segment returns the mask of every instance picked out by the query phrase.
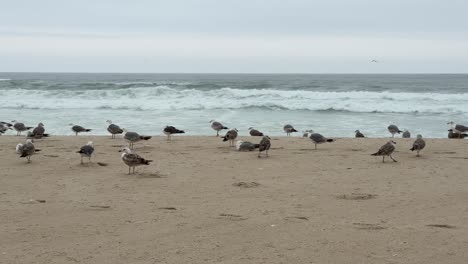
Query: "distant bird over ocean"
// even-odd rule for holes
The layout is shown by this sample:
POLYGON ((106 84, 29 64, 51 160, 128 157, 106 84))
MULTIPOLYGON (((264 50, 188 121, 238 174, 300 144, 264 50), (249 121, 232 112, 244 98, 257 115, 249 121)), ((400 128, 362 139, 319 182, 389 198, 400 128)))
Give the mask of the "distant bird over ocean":
POLYGON ((91 129, 87 129, 83 127, 78 125, 70 124, 72 126, 71 129, 75 134, 77 136, 79 135, 77 134, 84 132, 89 132, 93 130, 91 129))
POLYGON ((450 122, 446 123, 452 127, 450 128, 454 131, 452 132, 460 135, 461 138, 461 134, 468 132, 468 127, 463 125, 455 124, 455 122, 451 121, 450 122))
POLYGON ((36 128, 33 129, 33 131, 28 133, 28 137, 31 138, 39 139, 43 137, 48 137, 49 135, 50 134, 46 134, 45 131, 44 125, 43 123, 39 123, 36 128))
POLYGON ((364 138, 365 137, 363 133, 362 133, 358 130, 356 130, 355 133, 355 137, 358 138, 364 138))
POLYGON ((258 130, 257 130, 252 127, 250 127, 249 130, 250 135, 253 136, 263 136, 264 134, 258 130))
POLYGON ((396 133, 400 134, 402 131, 395 125, 389 125, 388 127, 388 131, 392 134, 392 139, 396 133))
POLYGON ((124 133, 123 132, 123 129, 121 128, 117 125, 113 124, 114 123, 110 120, 105 121, 110 125, 107 127, 107 131, 110 133, 111 133, 113 140, 115 137, 115 135, 124 133))
POLYGON ((142 136, 135 132, 128 132, 124 129, 125 134, 124 135, 124 140, 129 143, 129 148, 132 149, 133 149, 134 143, 138 142, 142 140, 148 140, 152 138, 151 136, 142 136))
POLYGON ((222 137, 223 139, 223 141, 229 141, 231 147, 234 146, 234 141, 237 137, 238 135, 238 131, 235 127, 234 129, 228 131, 224 137, 222 137))
POLYGON ((334 140, 335 139, 330 139, 326 138, 322 135, 318 133, 311 133, 309 137, 314 144, 315 145, 315 149, 317 149, 317 145, 329 142, 333 142, 334 140))
POLYGON ((267 158, 268 156, 268 152, 271 146, 271 141, 270 137, 266 136, 263 136, 263 137, 259 144, 259 149, 258 158, 262 157, 261 156, 261 152, 265 151, 266 155, 267 158))
POLYGON ((133 151, 126 147, 119 152, 123 152, 121 156, 122 161, 129 167, 128 175, 129 174, 131 173, 131 168, 133 168, 133 175, 135 172, 135 167, 143 165, 150 165, 150 162, 152 162, 152 160, 147 160, 137 154, 132 152, 133 151))
POLYGON ((35 149, 35 147, 33 143, 32 144, 32 139, 27 139, 25 144, 20 144, 22 143, 17 144, 16 149, 16 153, 20 155, 20 157, 25 157, 27 158, 27 162, 30 163, 31 161, 31 156, 35 154, 35 152, 41 151, 39 149, 35 149))
POLYGON ((180 130, 176 128, 173 126, 166 126, 163 130, 163 132, 166 136, 167 134, 167 140, 170 141, 173 134, 182 134, 186 132, 184 130, 180 130))
POLYGON ((24 123, 17 122, 15 119, 13 122, 12 120, 13 126, 13 127, 17 132, 17 136, 20 136, 22 132, 32 129, 34 127, 26 127, 24 124, 24 123))
POLYGON ((454 134, 453 129, 449 129, 448 136, 449 139, 462 139, 468 136, 468 134, 459 133, 455 133, 454 134))
POLYGON ((284 132, 286 132, 287 136, 290 136, 291 133, 296 132, 298 131, 291 125, 289 124, 285 125, 283 128, 284 132))
POLYGON ((392 156, 393 151, 394 153, 396 142, 392 140, 390 140, 384 145, 375 153, 371 154, 373 156, 382 156, 382 162, 385 162, 385 156, 389 156, 394 162, 398 162, 392 156))
POLYGON ((91 158, 93 153, 94 153, 94 146, 92 141, 89 141, 86 145, 82 146, 80 150, 76 152, 79 153, 81 156, 81 164, 83 164, 83 157, 87 157, 88 158, 88 162, 91 162, 91 158))
POLYGON ((251 151, 255 150, 255 149, 260 147, 260 144, 256 144, 249 142, 240 140, 236 142, 236 149, 239 151, 251 151))
POLYGON ((402 133, 402 138, 411 138, 411 134, 408 130, 404 130, 403 135, 402 133))
POLYGON ((409 150, 414 151, 418 152, 416 156, 419 157, 420 155, 420 151, 425 148, 426 143, 425 142, 422 138, 422 135, 418 134, 417 137, 417 138, 413 144, 412 148, 409 150))
POLYGON ((228 129, 228 127, 226 127, 219 122, 214 120, 210 120, 211 128, 217 132, 216 136, 218 137, 219 135, 219 131, 223 130, 224 129, 228 129))

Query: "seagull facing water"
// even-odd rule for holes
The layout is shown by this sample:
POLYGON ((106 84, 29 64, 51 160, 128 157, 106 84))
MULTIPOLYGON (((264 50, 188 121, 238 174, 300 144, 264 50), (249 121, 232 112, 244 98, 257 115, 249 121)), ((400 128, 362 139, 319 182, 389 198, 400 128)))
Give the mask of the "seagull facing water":
POLYGON ((41 151, 39 149, 35 149, 35 147, 33 143, 32 144, 32 139, 27 139, 25 144, 20 144, 22 143, 17 144, 16 149, 16 153, 20 155, 21 159, 22 157, 26 157, 27 158, 27 162, 30 163, 31 161, 31 156, 35 154, 35 152, 41 151))
POLYGON ((113 140, 115 137, 115 135, 124 133, 123 132, 123 129, 121 128, 117 125, 113 124, 114 123, 110 120, 105 121, 110 125, 107 127, 107 131, 110 133, 111 133, 113 140))
POLYGON ((78 135, 78 133, 87 132, 89 132, 93 130, 91 129, 87 129, 81 126, 72 124, 68 124, 72 126, 71 129, 76 135, 77 137, 78 135))
POLYGON ((167 140, 170 141, 171 139, 172 134, 182 134, 186 132, 182 130, 180 130, 178 129, 173 126, 167 126, 163 129, 163 133, 167 135, 167 140))
POLYGON ((132 152, 133 151, 126 147, 121 150, 118 152, 123 152, 121 156, 122 161, 129 167, 129 171, 128 174, 130 174, 131 170, 132 167, 133 169, 133 175, 135 172, 135 167, 137 166, 146 165, 150 165, 150 162, 152 162, 152 160, 147 160, 143 158, 137 154, 132 152))
POLYGON ((211 125, 211 128, 217 132, 217 138, 219 135, 219 131, 223 130, 224 129, 228 129, 228 127, 226 127, 219 122, 215 121, 216 120, 212 120, 210 121, 211 125))
POLYGON ((128 132, 124 129, 123 129, 125 133, 124 138, 125 141, 129 143, 129 148, 132 149, 133 149, 134 143, 139 141, 142 140, 147 140, 151 139, 151 136, 142 136, 135 132, 128 132))
POLYGON ((317 145, 329 142, 334 142, 334 139, 330 139, 326 138, 322 135, 318 133, 311 133, 309 137, 311 140, 315 145, 315 149, 317 149, 317 145))
POLYGON ((14 120, 11 122, 13 123, 13 127, 17 132, 17 136, 20 136, 22 132, 32 129, 34 127, 27 127, 23 124, 25 123, 16 122, 18 121, 14 120))
POLYGON ((425 142, 422 138, 422 135, 418 134, 417 137, 417 138, 413 144, 413 147, 409 150, 413 151, 417 150, 417 155, 415 156, 419 157, 420 156, 419 154, 421 150, 425 148, 426 143, 425 142))
POLYGON ((83 157, 86 157, 90 160, 87 162, 91 162, 91 157, 95 149, 94 148, 92 140, 91 142, 90 140, 87 144, 81 147, 80 151, 76 151, 81 155, 81 164, 83 164, 83 157))
POLYGON ((294 128, 292 125, 288 124, 284 126, 283 128, 284 132, 286 132, 288 137, 289 136, 290 136, 291 133, 296 132, 298 131, 295 129, 294 128))
POLYGON ((381 156, 383 157, 382 162, 385 162, 385 156, 389 156, 394 162, 398 162, 392 156, 393 151, 394 153, 396 141, 390 140, 384 145, 375 153, 371 154, 373 156, 381 156))

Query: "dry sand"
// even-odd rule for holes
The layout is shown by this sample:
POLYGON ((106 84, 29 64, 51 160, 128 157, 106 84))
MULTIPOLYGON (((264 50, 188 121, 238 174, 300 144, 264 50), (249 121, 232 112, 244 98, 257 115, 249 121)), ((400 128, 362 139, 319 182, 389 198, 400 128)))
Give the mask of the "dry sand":
MULTIPOLYGON (((369 156, 389 139, 340 139, 336 142, 319 146, 317 151, 309 140, 295 137, 272 138, 271 157, 258 159, 256 152, 242 153, 232 149, 216 137, 175 137, 173 142, 166 142, 164 137, 156 137, 147 142, 136 144, 138 154, 156 161, 152 166, 138 167, 136 175, 127 175, 127 167, 122 163, 118 150, 123 141, 106 137, 55 137, 36 141, 36 147, 43 150, 28 163, 15 154, 14 148, 24 137, 0 136, 0 263, 97 263, 101 264, 132 263, 436 263, 468 263, 468 140, 427 139, 427 146, 419 159, 409 150, 414 139, 397 139, 397 151, 394 156, 399 162, 382 163, 381 158, 369 156), (95 141, 96 155, 90 164, 80 165, 80 158, 76 151, 89 140, 95 141), (108 163, 101 167, 96 162, 108 163)), ((256 142, 260 138, 242 137, 256 142)))

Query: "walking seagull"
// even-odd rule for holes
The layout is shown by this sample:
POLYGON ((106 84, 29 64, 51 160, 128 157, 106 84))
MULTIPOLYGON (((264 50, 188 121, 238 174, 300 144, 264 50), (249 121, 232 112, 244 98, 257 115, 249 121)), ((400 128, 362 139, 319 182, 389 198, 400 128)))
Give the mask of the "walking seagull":
POLYGON ((24 123, 17 122, 15 119, 13 122, 12 120, 13 126, 13 127, 17 132, 17 136, 20 136, 22 131, 23 132, 31 129, 34 127, 26 127, 24 124, 24 123))
POLYGON ((167 126, 163 129, 163 133, 167 135, 167 140, 170 141, 171 139, 172 134, 181 134, 186 133, 182 130, 180 130, 176 128, 173 126, 167 126))
POLYGON ((326 138, 322 135, 318 133, 311 133, 309 137, 311 140, 315 145, 315 149, 317 149, 317 145, 329 142, 333 142, 334 140, 335 139, 330 139, 326 138))
POLYGON ((284 126, 283 128, 284 132, 286 132, 288 137, 289 136, 290 136, 291 133, 296 132, 298 131, 295 129, 294 128, 292 125, 288 124, 284 126))
POLYGON ((403 131, 399 130, 399 128, 395 125, 389 125, 388 127, 388 131, 392 134, 392 138, 394 138, 394 136, 397 132, 399 134, 403 131))
POLYGON ((402 133, 402 138, 411 138, 411 134, 408 130, 404 130, 403 135, 402 133))
POLYGON ((363 133, 362 133, 358 130, 356 130, 355 133, 355 137, 358 138, 364 138, 365 137, 363 133))
POLYGON ((125 134, 124 137, 125 141, 129 143, 129 148, 132 149, 133 149, 134 143, 143 140, 147 140, 151 139, 151 136, 142 136, 135 132, 128 132, 124 129, 125 134))
POLYGON ((91 142, 90 140, 87 144, 81 147, 80 151, 76 151, 81 155, 81 164, 83 164, 83 157, 86 157, 90 160, 87 162, 91 162, 91 157, 95 149, 94 148, 92 140, 91 142))
POLYGON ((371 154, 373 156, 381 156, 383 157, 382 162, 385 162, 385 156, 389 156, 394 162, 398 162, 392 156, 393 151, 394 153, 396 141, 390 140, 384 145, 375 153, 371 154))
POLYGON ((252 127, 251 127, 247 130, 249 130, 249 134, 252 136, 263 136, 264 134, 258 130, 257 130, 252 127))
POLYGON ((268 150, 269 150, 271 146, 270 137, 266 136, 263 136, 263 137, 259 144, 259 149, 258 158, 262 157, 261 156, 261 152, 265 151, 267 158, 268 156, 268 150))
POLYGON ((111 133, 113 140, 115 137, 115 135, 120 134, 122 134, 124 132, 122 128, 121 129, 118 125, 112 124, 114 123, 110 120, 105 121, 110 125, 107 127, 107 131, 110 133, 111 133))
POLYGON ((228 129, 228 127, 223 126, 221 123, 214 120, 212 120, 210 121, 211 125, 211 128, 216 131, 217 131, 217 136, 216 134, 217 138, 219 135, 219 131, 223 130, 224 129, 228 129))
POLYGON ((231 147, 235 146, 234 145, 234 141, 237 137, 238 135, 238 131, 235 127, 234 129, 228 131, 224 137, 222 137, 224 142, 227 141, 229 141, 231 147))
POLYGON ((122 161, 129 167, 129 171, 128 174, 130 174, 131 170, 132 167, 133 169, 133 175, 135 172, 135 167, 137 166, 146 165, 150 165, 150 162, 152 162, 152 160, 147 160, 143 158, 137 154, 132 152, 133 151, 126 147, 125 148, 119 151, 119 152, 123 152, 121 156, 122 161))
POLYGON ((48 137, 49 135, 50 134, 46 134, 45 131, 44 125, 43 123, 39 123, 36 128, 34 128, 32 132, 28 132, 28 137, 31 138, 39 139, 43 137, 48 137))
POLYGON ((20 155, 21 159, 22 157, 26 157, 27 158, 27 162, 30 163, 31 161, 31 156, 35 154, 35 152, 41 151, 39 149, 35 149, 35 147, 33 143, 32 144, 32 139, 27 139, 25 144, 20 144, 22 143, 17 144, 16 149, 16 153, 20 155))
POLYGON ((419 154, 422 149, 424 149, 424 148, 426 144, 424 140, 422 139, 422 135, 418 134, 417 137, 417 138, 413 144, 413 147, 409 150, 413 151, 417 150, 417 155, 415 156, 419 157, 420 156, 419 154))
POLYGON ((453 133, 459 134, 460 138, 462 133, 468 132, 468 127, 463 125, 456 124, 452 121, 451 121, 446 124, 451 125, 451 129, 453 130, 453 133))
POLYGON ((236 149, 239 151, 251 151, 255 150, 255 149, 260 147, 260 144, 254 144, 250 142, 240 140, 236 142, 236 149))
POLYGON ((87 129, 81 126, 78 125, 68 124, 72 126, 71 129, 75 134, 77 137, 78 135, 78 133, 87 132, 89 132, 93 130, 91 129, 87 129))

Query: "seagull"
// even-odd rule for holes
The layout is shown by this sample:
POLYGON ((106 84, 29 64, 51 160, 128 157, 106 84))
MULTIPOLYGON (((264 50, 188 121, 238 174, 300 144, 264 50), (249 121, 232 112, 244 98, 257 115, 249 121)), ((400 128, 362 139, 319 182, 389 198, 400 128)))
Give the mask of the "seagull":
POLYGON ((370 155, 375 156, 382 156, 383 158, 382 162, 384 162, 385 156, 389 156, 394 162, 398 162, 392 156, 393 151, 394 153, 396 141, 390 140, 378 150, 379 151, 370 155))
POLYGON ((107 120, 106 122, 110 125, 107 127, 107 131, 110 133, 111 133, 113 139, 114 139, 116 134, 122 134, 124 130, 117 125, 113 124, 111 120, 107 120))
POLYGON ((259 144, 255 144, 250 142, 240 140, 236 142, 236 149, 239 151, 252 151, 259 147, 260 146, 259 144))
POLYGON ((307 130, 303 131, 303 136, 304 138, 308 138, 309 137, 309 133, 312 133, 314 131, 312 130, 307 130))
POLYGON ((28 137, 30 138, 34 138, 39 139, 43 137, 47 137, 50 135, 43 132, 45 132, 44 124, 43 123, 39 123, 36 128, 33 129, 33 131, 28 133, 28 137))
POLYGON ((186 132, 182 130, 180 130, 178 129, 173 126, 166 126, 163 130, 164 134, 168 135, 167 136, 167 140, 170 141, 171 139, 172 134, 182 134, 186 132))
POLYGON ((468 132, 468 127, 463 125, 456 124, 452 121, 448 122, 447 124, 451 125, 451 129, 453 129, 453 133, 455 133, 459 134, 460 137, 462 133, 467 132, 468 132))
POLYGON ((228 127, 223 126, 221 123, 214 120, 212 120, 210 121, 211 125, 211 128, 216 131, 217 131, 217 136, 216 134, 217 138, 219 135, 219 131, 223 130, 224 129, 228 129, 228 127))
POLYGON ((76 136, 78 136, 78 133, 85 132, 89 132, 93 129, 87 129, 81 126, 78 125, 68 124, 72 126, 71 129, 74 133, 75 131, 76 136))
POLYGON ((264 134, 258 130, 254 129, 255 128, 251 127, 248 129, 251 136, 263 136, 264 134))
POLYGON ((397 132, 399 134, 403 131, 399 130, 399 128, 395 125, 389 125, 388 127, 388 131, 392 134, 392 138, 394 138, 394 136, 397 132))
POLYGON ((90 163, 91 157, 95 149, 94 148, 92 140, 91 142, 90 140, 87 144, 81 147, 80 151, 77 151, 77 153, 80 153, 81 157, 81 164, 83 164, 83 157, 88 157, 90 163))
POLYGON ((15 119, 13 122, 12 120, 13 126, 13 127, 17 132, 17 136, 20 136, 22 131, 23 132, 31 129, 34 127, 26 127, 24 124, 24 123, 17 122, 15 119))
POLYGON ((238 135, 238 131, 235 127, 234 129, 228 131, 224 137, 222 137, 224 142, 229 140, 229 142, 231 147, 234 146, 234 141, 237 137, 238 135))
POLYGON ((286 132, 288 137, 289 136, 290 136, 291 133, 296 132, 298 131, 295 129, 294 128, 292 125, 288 124, 284 126, 283 128, 284 132, 286 132))
POLYGON ((334 139, 330 139, 326 138, 322 135, 318 133, 311 133, 309 137, 311 140, 315 145, 315 149, 317 149, 317 145, 319 144, 328 143, 326 142, 331 142, 335 141, 334 139))
POLYGON ((355 137, 358 138, 364 138, 365 137, 364 134, 363 134, 358 130, 356 130, 355 133, 355 137))
POLYGON ((11 127, 12 125, 8 123, 4 122, 0 122, 0 135, 1 135, 6 132, 6 131, 10 129, 11 130, 12 128, 11 127))
POLYGON ((261 152, 264 151, 265 151, 267 158, 268 156, 268 150, 269 150, 271 146, 270 137, 268 136, 263 136, 263 137, 259 144, 259 151, 258 158, 262 157, 261 156, 261 152))
POLYGON ((424 140, 422 139, 422 135, 418 134, 417 137, 417 138, 413 144, 413 147, 409 150, 413 151, 417 150, 417 155, 415 156, 419 157, 420 156, 419 153, 424 148, 426 144, 424 140))
POLYGON ((33 143, 32 144, 32 139, 27 139, 25 144, 20 144, 22 143, 17 144, 16 149, 16 153, 20 155, 20 157, 25 157, 27 158, 27 162, 30 163, 31 161, 31 156, 36 152, 40 151, 39 149, 35 149, 35 147, 33 143))
POLYGON ((459 133, 455 133, 454 134, 453 129, 452 129, 447 130, 449 131, 448 136, 449 139, 458 139, 468 137, 468 134, 459 133))
POLYGON ((129 175, 133 166, 133 175, 135 172, 135 168, 136 166, 145 165, 150 165, 150 162, 152 162, 152 160, 147 160, 143 158, 137 154, 132 152, 133 151, 126 147, 121 150, 118 152, 123 152, 121 156, 122 160, 129 168, 129 175))
POLYGON ((409 131, 408 130, 404 130, 403 135, 402 133, 402 138, 411 138, 411 135, 409 131))
POLYGON ((124 129, 123 129, 125 133, 124 138, 129 144, 130 149, 134 149, 133 148, 134 143, 139 141, 142 140, 147 140, 151 139, 151 136, 142 136, 135 132, 128 132, 124 129))

